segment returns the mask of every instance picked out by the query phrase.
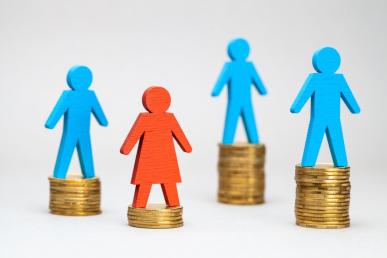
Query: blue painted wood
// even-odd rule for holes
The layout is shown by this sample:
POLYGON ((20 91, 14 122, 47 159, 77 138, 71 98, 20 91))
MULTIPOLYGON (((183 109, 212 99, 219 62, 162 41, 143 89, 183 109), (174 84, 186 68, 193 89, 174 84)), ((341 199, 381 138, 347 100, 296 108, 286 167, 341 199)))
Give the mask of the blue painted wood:
POLYGON ((235 134, 239 117, 242 117, 249 143, 256 144, 260 142, 255 120, 251 95, 251 85, 253 84, 257 90, 262 95, 266 95, 267 91, 252 62, 246 61, 250 51, 248 42, 244 39, 238 38, 230 42, 228 46, 228 54, 231 59, 231 61, 225 64, 217 81, 214 87, 211 95, 215 97, 220 95, 225 85, 228 85, 228 103, 223 137, 222 144, 232 144, 234 141, 235 134))
POLYGON ((63 133, 54 171, 54 178, 66 178, 67 171, 75 148, 77 149, 83 175, 86 179, 94 177, 94 168, 90 135, 90 126, 91 114, 93 114, 100 125, 107 126, 108 122, 104 113, 94 92, 88 89, 91 84, 93 79, 91 70, 85 66, 73 66, 69 71, 67 75, 67 81, 68 85, 71 89, 63 92, 46 122, 45 127, 49 129, 53 129, 61 118, 64 117, 64 124, 63 133))
POLYGON ((342 98, 350 112, 355 114, 360 113, 360 108, 350 89, 343 75, 335 73, 339 68, 341 61, 340 56, 336 49, 329 47, 325 47, 316 51, 313 57, 313 66, 317 73, 310 74, 307 79, 291 107, 291 113, 299 113, 307 101, 311 98, 311 117, 301 165, 307 167, 315 166, 324 134, 326 133, 328 142, 335 167, 345 167, 348 165, 343 135, 340 118, 340 102, 342 98))

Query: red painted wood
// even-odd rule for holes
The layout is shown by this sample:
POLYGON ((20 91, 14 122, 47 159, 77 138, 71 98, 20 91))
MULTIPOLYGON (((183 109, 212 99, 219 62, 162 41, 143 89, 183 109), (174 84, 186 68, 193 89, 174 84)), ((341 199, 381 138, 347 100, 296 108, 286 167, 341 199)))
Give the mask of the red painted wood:
POLYGON ((152 184, 161 184, 167 205, 172 206, 178 206, 179 202, 176 183, 181 182, 180 174, 173 139, 175 139, 183 151, 190 153, 192 148, 174 115, 166 112, 170 105, 171 98, 168 91, 164 88, 155 86, 149 88, 144 92, 142 100, 144 106, 148 112, 146 113, 140 113, 135 122, 121 148, 120 153, 128 155, 139 140, 138 150, 132 176, 131 183, 136 185, 136 190, 133 202, 133 207, 142 208, 146 206, 150 190, 152 184))

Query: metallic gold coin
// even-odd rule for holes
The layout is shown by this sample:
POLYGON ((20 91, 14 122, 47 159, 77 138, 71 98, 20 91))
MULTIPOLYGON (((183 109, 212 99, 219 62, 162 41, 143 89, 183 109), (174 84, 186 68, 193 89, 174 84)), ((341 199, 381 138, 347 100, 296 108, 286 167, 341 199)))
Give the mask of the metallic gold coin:
POLYGON ((296 190, 296 194, 304 194, 321 195, 350 195, 350 191, 330 191, 312 190, 308 190, 302 189, 304 190, 298 189, 296 190))
POLYGON ((264 199, 255 199, 237 200, 233 200, 221 198, 218 198, 218 201, 221 203, 227 204, 240 205, 251 205, 262 204, 264 203, 264 199))
POLYGON ((350 201, 350 197, 343 198, 323 197, 324 196, 320 197, 312 196, 311 197, 303 196, 296 195, 296 201, 305 202, 318 202, 323 204, 326 203, 349 203, 350 201))
POLYGON ((261 155, 265 153, 265 145, 263 144, 255 144, 241 143, 237 142, 239 143, 229 144, 219 144, 220 154, 229 153, 234 154, 238 153, 245 154, 249 154, 253 153, 253 154, 257 153, 261 155))
POLYGON ((301 208, 316 209, 348 209, 350 204, 349 202, 347 203, 330 203, 308 202, 304 202, 296 200, 295 205, 295 207, 301 208))
POLYGON ((302 184, 299 182, 297 183, 299 187, 309 187, 313 188, 314 187, 318 189, 342 189, 348 187, 350 187, 350 185, 349 183, 343 184, 327 184, 323 183, 319 184, 311 183, 302 183, 302 184))
POLYGON ((298 184, 297 187, 297 189, 308 190, 313 190, 330 191, 335 191, 346 190, 350 190, 351 188, 350 184, 343 186, 342 185, 338 186, 324 186, 320 184, 306 185, 302 184, 298 184))
POLYGON ((147 226, 145 225, 154 226, 165 226, 170 225, 172 226, 178 224, 182 224, 183 222, 182 220, 168 221, 146 221, 136 220, 132 218, 128 218, 128 223, 134 223, 138 225, 147 226))
POLYGON ((183 223, 179 223, 167 225, 153 225, 145 224, 134 222, 129 222, 129 225, 133 227, 141 228, 154 229, 169 229, 181 227, 185 224, 183 223))
POLYGON ((101 214, 101 211, 95 211, 89 212, 79 211, 65 212, 61 210, 60 211, 55 210, 51 210, 50 213, 55 215, 70 216, 90 216, 97 215, 101 214))
POLYGON ((313 224, 322 225, 338 225, 349 224, 350 222, 350 220, 340 221, 315 221, 311 220, 301 219, 297 217, 296 216, 296 221, 302 223, 313 225, 313 224))
POLYGON ((100 206, 100 183, 99 178, 85 179, 79 176, 74 176, 70 175, 65 179, 60 179, 49 177, 50 187, 50 199, 49 208, 51 213, 60 215, 71 216, 81 216, 96 215, 101 213, 100 206))
POLYGON ((350 194, 317 194, 307 193, 297 192, 296 195, 299 199, 320 199, 337 200, 350 199, 350 194))
POLYGON ((318 222, 322 221, 323 222, 334 222, 336 221, 340 223, 343 221, 348 221, 349 223, 349 216, 345 216, 329 217, 308 216, 297 214, 296 215, 297 220, 301 221, 302 220, 318 222))
POLYGON ((305 227, 308 228, 325 229, 337 229, 346 228, 350 226, 350 223, 344 224, 335 225, 315 224, 310 224, 296 221, 298 222, 295 223, 299 226, 305 227))
POLYGON ((312 167, 302 167, 300 164, 296 165, 296 172, 300 171, 301 172, 305 172, 309 171, 316 172, 321 172, 325 173, 332 172, 336 172, 338 173, 343 172, 349 173, 350 169, 350 167, 336 167, 331 164, 327 164, 321 163, 320 164, 316 164, 316 166, 312 167))
POLYGON ((243 186, 263 186, 264 184, 264 180, 262 179, 255 179, 251 180, 245 179, 246 180, 232 179, 225 179, 219 178, 219 185, 223 185, 228 186, 228 185, 243 186))
POLYGON ((295 207, 296 211, 310 212, 310 213, 314 212, 315 213, 341 213, 348 212, 349 210, 349 205, 341 206, 319 206, 305 205, 307 206, 297 205, 296 203, 295 207))
POLYGON ((218 172, 219 176, 218 201, 223 203, 232 204, 244 205, 259 204, 264 202, 265 176, 264 172, 265 158, 265 146, 262 144, 257 145, 253 144, 243 144, 237 143, 230 145, 219 144, 219 153, 218 172))
POLYGON ((134 222, 138 223, 155 225, 156 224, 172 224, 181 223, 182 221, 181 217, 172 219, 170 218, 158 218, 157 220, 149 218, 144 218, 133 216, 128 216, 128 220, 134 222))
POLYGON ((338 172, 320 171, 297 171, 296 169, 295 176, 298 177, 343 177, 348 178, 350 177, 350 173, 348 172, 338 172))
POLYGON ((183 225, 182 214, 182 207, 168 207, 162 204, 150 204, 145 208, 135 208, 131 206, 128 207, 128 224, 133 227, 150 228, 172 228, 179 227, 183 225))
POLYGON ((298 211, 306 212, 313 213, 311 212, 320 213, 348 213, 349 209, 349 206, 345 207, 325 207, 313 206, 301 207, 296 205, 295 209, 298 211))
POLYGON ((323 175, 318 175, 320 176, 308 174, 302 175, 298 174, 294 177, 296 180, 297 181, 301 181, 305 179, 314 180, 316 180, 320 182, 326 180, 332 180, 345 181, 349 181, 349 176, 341 176, 323 175))
POLYGON ((349 217, 349 216, 348 212, 340 213, 315 213, 303 211, 296 210, 295 212, 296 216, 314 217, 334 218, 339 217, 349 217))

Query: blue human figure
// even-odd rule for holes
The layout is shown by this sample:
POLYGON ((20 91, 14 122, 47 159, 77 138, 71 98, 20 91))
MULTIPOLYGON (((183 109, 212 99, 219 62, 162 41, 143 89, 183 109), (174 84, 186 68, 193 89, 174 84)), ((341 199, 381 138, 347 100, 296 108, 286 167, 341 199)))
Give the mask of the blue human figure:
POLYGON ((213 96, 219 96, 225 85, 228 84, 228 103, 223 137, 222 144, 232 144, 234 141, 235 134, 239 117, 241 116, 244 124, 249 143, 258 144, 259 140, 253 108, 251 93, 251 85, 253 84, 261 95, 266 95, 267 91, 252 62, 245 61, 249 54, 249 45, 246 40, 239 38, 231 41, 228 46, 228 54, 231 60, 225 64, 211 94, 213 96))
POLYGON ((301 165, 305 167, 311 167, 315 166, 318 155, 325 132, 326 133, 329 146, 333 161, 336 167, 345 167, 348 165, 345 148, 343 135, 340 118, 340 103, 342 98, 351 113, 355 114, 360 113, 360 108, 349 87, 343 75, 336 73, 341 63, 341 59, 337 50, 331 47, 326 47, 316 51, 313 56, 312 64, 317 73, 310 74, 307 79, 291 107, 291 113, 299 113, 310 97, 311 99, 311 117, 301 165))
POLYGON ((45 127, 52 130, 63 115, 64 117, 64 126, 63 133, 54 171, 54 177, 62 179, 66 178, 67 171, 75 148, 77 149, 82 171, 84 178, 90 178, 94 177, 94 167, 92 153, 90 134, 90 127, 91 113, 93 113, 98 122, 102 126, 107 126, 108 122, 100 105, 95 93, 89 89, 93 78, 91 70, 85 66, 73 66, 69 71, 67 75, 67 83, 71 90, 64 91, 55 106, 52 112, 45 123, 45 127))

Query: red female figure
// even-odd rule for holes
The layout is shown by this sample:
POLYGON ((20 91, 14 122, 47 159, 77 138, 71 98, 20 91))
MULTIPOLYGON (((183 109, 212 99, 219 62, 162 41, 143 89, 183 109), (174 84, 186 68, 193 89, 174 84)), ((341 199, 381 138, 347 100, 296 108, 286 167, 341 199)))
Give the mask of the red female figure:
POLYGON ((144 93, 142 99, 143 105, 148 112, 140 113, 129 133, 120 150, 121 154, 128 155, 139 140, 139 144, 137 154, 132 176, 131 183, 136 185, 134 198, 132 206, 135 208, 144 208, 146 207, 152 184, 161 184, 163 193, 167 206, 171 207, 180 205, 176 185, 181 180, 173 139, 175 139, 184 152, 191 152, 192 148, 173 114, 166 112, 170 105, 171 100, 169 92, 165 88, 153 86, 147 89, 144 93))

